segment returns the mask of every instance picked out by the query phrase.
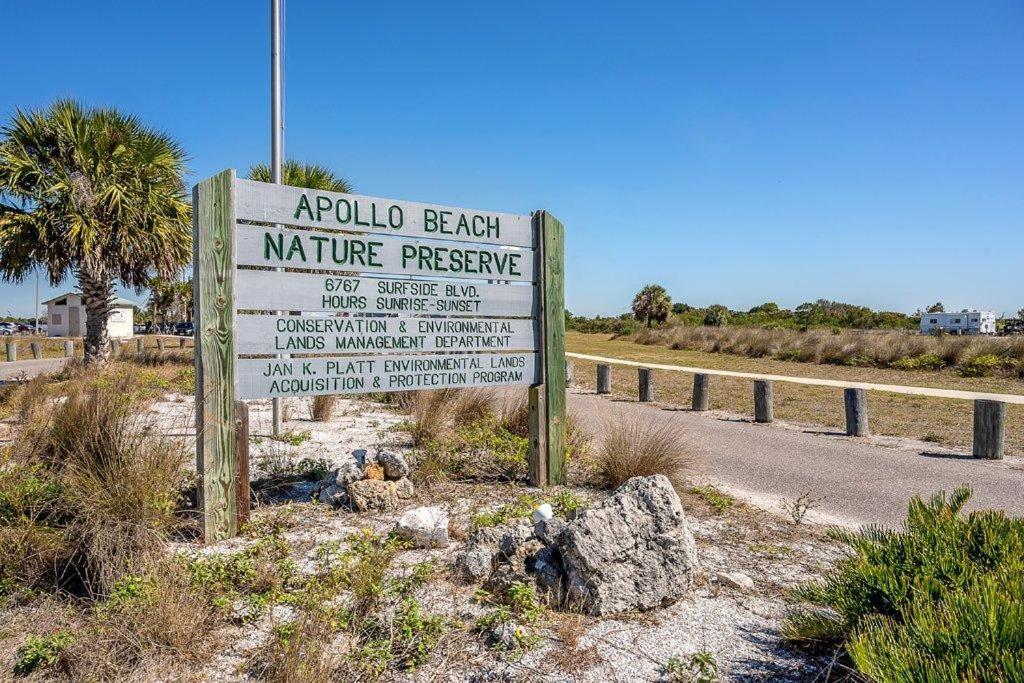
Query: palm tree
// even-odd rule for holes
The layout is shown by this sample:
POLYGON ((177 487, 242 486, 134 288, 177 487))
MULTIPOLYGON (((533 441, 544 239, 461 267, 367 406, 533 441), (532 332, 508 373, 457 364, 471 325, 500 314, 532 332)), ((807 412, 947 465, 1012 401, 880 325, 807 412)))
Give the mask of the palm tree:
MULTIPOLYGON (((318 190, 351 193, 353 189, 350 183, 345 179, 335 175, 331 170, 323 166, 307 163, 303 163, 292 159, 284 161, 283 168, 283 184, 291 186, 318 190)), ((263 164, 258 164, 251 167, 248 173, 249 180, 271 183, 271 173, 269 167, 263 164)))
POLYGON ((104 362, 109 358, 106 329, 117 281, 138 291, 148 284, 153 273, 170 278, 191 258, 190 210, 182 178, 186 154, 170 137, 143 124, 140 120, 112 109, 91 109, 71 100, 60 100, 43 110, 16 112, 9 123, 0 129, 0 273, 5 281, 22 282, 37 266, 45 270, 51 284, 56 287, 70 273, 77 277, 86 311, 85 363, 104 362))
POLYGON ((655 321, 661 323, 665 322, 671 312, 671 300, 663 286, 653 284, 644 287, 635 297, 632 304, 632 311, 636 320, 645 320, 649 329, 655 321))

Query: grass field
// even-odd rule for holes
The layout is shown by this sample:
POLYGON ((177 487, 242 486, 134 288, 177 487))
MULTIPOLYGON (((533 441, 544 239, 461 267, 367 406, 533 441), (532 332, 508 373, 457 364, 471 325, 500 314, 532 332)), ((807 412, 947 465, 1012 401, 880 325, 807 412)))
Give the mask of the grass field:
MULTIPOLYGON (((809 364, 765 358, 755 359, 728 354, 672 349, 615 339, 603 334, 586 334, 569 331, 566 336, 567 351, 634 361, 770 374, 830 379, 843 381, 880 383, 1024 395, 1024 380, 1007 377, 966 378, 948 372, 914 371, 809 364)), ((871 429, 874 434, 915 438, 969 451, 972 444, 973 407, 971 401, 868 392, 871 429)), ((777 419, 830 428, 844 428, 844 414, 842 389, 808 386, 777 382, 774 387, 775 399, 774 412, 777 419)), ((720 377, 711 377, 711 409, 750 415, 754 412, 752 380, 720 377)), ((693 374, 680 372, 654 371, 657 401, 689 407, 692 390, 693 374)), ((1024 405, 1007 405, 1006 449, 1008 455, 1024 455, 1024 405)), ((613 394, 634 398, 637 394, 637 370, 633 367, 612 365, 613 394)), ((595 363, 573 359, 576 384, 593 389, 596 381, 595 363)))

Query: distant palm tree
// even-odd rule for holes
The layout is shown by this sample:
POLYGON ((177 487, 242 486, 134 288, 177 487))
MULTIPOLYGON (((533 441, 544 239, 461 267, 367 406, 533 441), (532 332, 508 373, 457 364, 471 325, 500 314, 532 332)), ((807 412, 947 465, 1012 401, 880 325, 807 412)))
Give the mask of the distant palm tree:
POLYGON ((148 284, 153 273, 169 278, 191 259, 190 209, 182 177, 186 157, 181 147, 165 134, 144 125, 140 120, 112 109, 91 109, 71 100, 59 100, 44 110, 16 112, 9 123, 0 129, 0 274, 5 281, 22 282, 37 266, 45 269, 50 283, 55 287, 70 273, 77 277, 86 311, 85 363, 103 362, 108 358, 107 321, 112 309, 116 280, 137 291, 148 284))
POLYGON ((635 295, 632 305, 632 311, 635 318, 641 321, 645 321, 648 328, 655 322, 664 323, 671 312, 671 300, 665 289, 659 285, 654 284, 646 286, 635 295))
MULTIPOLYGON (((345 179, 335 175, 331 170, 323 166, 307 163, 303 163, 292 159, 284 161, 283 168, 283 185, 319 190, 347 193, 354 192, 351 184, 345 179)), ((248 173, 248 178, 255 181, 271 183, 271 173, 269 167, 263 164, 258 164, 251 167, 248 173)))

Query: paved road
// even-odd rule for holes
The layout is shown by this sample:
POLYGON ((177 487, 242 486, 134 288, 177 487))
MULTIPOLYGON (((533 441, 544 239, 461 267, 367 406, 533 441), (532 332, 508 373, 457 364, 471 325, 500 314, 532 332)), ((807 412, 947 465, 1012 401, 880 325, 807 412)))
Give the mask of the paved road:
POLYGON ((62 357, 60 358, 46 358, 38 360, 20 360, 12 362, 0 362, 0 381, 23 377, 21 376, 31 377, 44 372, 53 372, 58 370, 63 367, 68 359, 62 357))
POLYGON ((971 508, 1001 508, 1017 516, 1024 516, 1024 460, 1012 457, 1002 461, 984 461, 919 442, 890 439, 854 439, 838 433, 824 433, 783 424, 763 425, 719 412, 698 413, 615 399, 576 389, 569 394, 569 411, 598 436, 608 417, 618 412, 629 418, 654 422, 671 421, 683 427, 701 460, 701 477, 759 506, 779 512, 782 500, 792 500, 809 490, 820 501, 808 520, 852 526, 871 522, 893 526, 904 520, 907 502, 914 494, 928 495, 966 483, 974 488, 971 508))

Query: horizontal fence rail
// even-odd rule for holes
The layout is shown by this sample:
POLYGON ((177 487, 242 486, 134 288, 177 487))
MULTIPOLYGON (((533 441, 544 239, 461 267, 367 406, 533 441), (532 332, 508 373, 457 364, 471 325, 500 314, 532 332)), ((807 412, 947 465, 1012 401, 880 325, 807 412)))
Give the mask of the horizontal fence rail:
POLYGON ((759 380, 786 382, 798 384, 834 387, 843 389, 852 388, 901 394, 965 400, 988 400, 1020 405, 1024 405, 1024 396, 1018 395, 897 385, 857 382, 732 371, 652 363, 566 352, 567 357, 604 364, 615 364, 661 370, 759 380))

